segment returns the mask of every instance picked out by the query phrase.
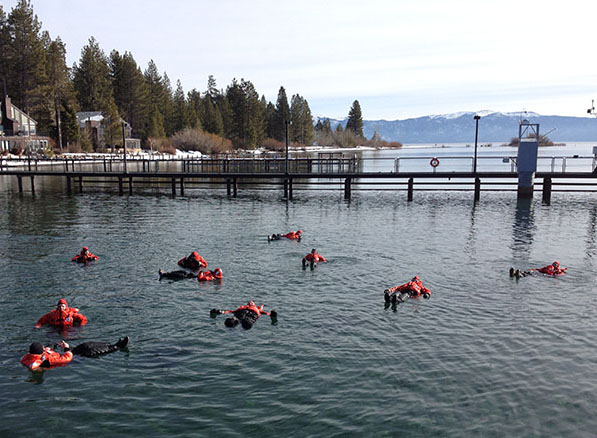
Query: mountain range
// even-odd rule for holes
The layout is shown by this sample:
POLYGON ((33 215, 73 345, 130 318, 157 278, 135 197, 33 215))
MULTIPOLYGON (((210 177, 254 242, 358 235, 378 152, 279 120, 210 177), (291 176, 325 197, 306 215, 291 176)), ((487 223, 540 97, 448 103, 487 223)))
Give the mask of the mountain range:
MULTIPOLYGON (((475 122, 473 118, 476 114, 480 115, 478 139, 478 143, 507 143, 514 137, 518 137, 518 129, 520 121, 525 119, 532 123, 539 123, 539 133, 556 142, 577 141, 597 141, 597 117, 546 116, 528 112, 518 113, 505 113, 489 111, 466 112, 443 115, 433 115, 394 121, 380 120, 363 120, 363 131, 366 138, 371 138, 376 131, 383 140, 405 143, 474 143, 475 137, 475 122)), ((338 120, 330 119, 333 130, 340 123, 345 126, 346 120, 338 120)))

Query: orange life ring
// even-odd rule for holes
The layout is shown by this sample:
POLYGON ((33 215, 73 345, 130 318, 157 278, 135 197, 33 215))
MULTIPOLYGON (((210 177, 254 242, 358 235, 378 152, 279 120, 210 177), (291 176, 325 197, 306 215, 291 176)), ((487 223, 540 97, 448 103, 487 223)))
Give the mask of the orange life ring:
POLYGON ((433 168, 437 168, 435 167, 439 166, 440 162, 438 158, 435 157, 430 160, 430 164, 433 168))

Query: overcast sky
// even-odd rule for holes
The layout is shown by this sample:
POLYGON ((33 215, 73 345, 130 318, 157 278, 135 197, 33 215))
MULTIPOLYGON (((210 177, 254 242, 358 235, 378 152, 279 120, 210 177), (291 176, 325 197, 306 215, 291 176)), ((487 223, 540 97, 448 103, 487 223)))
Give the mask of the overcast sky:
MULTIPOLYGON (((313 115, 340 118, 346 117, 353 101, 359 99, 364 119, 394 120, 433 114, 488 110, 510 112, 531 111, 546 115, 587 116, 586 111, 597 96, 597 0, 547 0, 364 0, 308 0, 294 1, 272 0, 170 0, 31 0, 34 11, 52 38, 60 37, 66 45, 69 66, 78 61, 83 47, 93 35, 107 55, 114 49, 122 53, 129 50, 143 71, 152 58, 160 71, 167 73, 174 87, 179 78, 185 91, 206 89, 208 75, 214 75, 219 88, 225 89, 234 78, 250 80, 261 94, 274 103, 280 86, 285 86, 288 98, 297 93, 308 100, 313 115)), ((17 0, 0 0, 7 15, 17 0)))

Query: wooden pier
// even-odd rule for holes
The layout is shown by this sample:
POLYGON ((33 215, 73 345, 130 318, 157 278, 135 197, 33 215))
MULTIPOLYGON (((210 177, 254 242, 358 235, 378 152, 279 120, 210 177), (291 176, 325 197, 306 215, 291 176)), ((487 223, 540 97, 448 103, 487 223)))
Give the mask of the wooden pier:
MULTIPOLYGON (((203 189, 226 188, 227 196, 235 198, 243 188, 260 189, 276 187, 281 188, 285 199, 293 199, 297 191, 318 190, 342 190, 344 200, 351 200, 354 191, 379 190, 406 191, 407 201, 413 201, 415 191, 472 191, 474 201, 480 201, 482 191, 517 191, 518 175, 517 171, 497 172, 454 171, 440 172, 435 169, 425 172, 384 171, 380 172, 362 172, 362 160, 355 157, 326 159, 306 158, 292 158, 286 174, 283 159, 204 159, 160 160, 150 159, 128 160, 128 169, 121 158, 110 157, 89 160, 63 159, 49 161, 22 159, 19 166, 8 166, 8 160, 0 161, 0 176, 16 176, 19 194, 25 191, 23 180, 29 180, 29 190, 34 194, 36 190, 35 177, 63 178, 68 193, 82 192, 100 187, 110 190, 117 190, 119 195, 131 194, 148 187, 170 190, 172 197, 185 196, 185 192, 192 189, 203 189)), ((549 203, 553 191, 582 192, 597 192, 597 174, 592 172, 578 172, 566 171, 564 166, 562 171, 535 172, 535 190, 542 192, 542 201, 549 203)))

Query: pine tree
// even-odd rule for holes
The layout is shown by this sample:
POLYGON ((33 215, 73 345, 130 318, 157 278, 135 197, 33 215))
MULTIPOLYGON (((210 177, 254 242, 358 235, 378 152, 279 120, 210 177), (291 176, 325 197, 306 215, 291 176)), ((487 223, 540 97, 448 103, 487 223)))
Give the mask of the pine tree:
POLYGON ((66 47, 58 37, 55 41, 50 41, 46 50, 47 55, 46 72, 49 82, 49 95, 52 106, 52 119, 50 133, 52 137, 56 140, 59 147, 62 150, 63 145, 79 140, 79 131, 76 116, 76 111, 78 106, 73 85, 70 79, 70 71, 66 64, 66 47))
POLYGON ((83 111, 101 111, 104 119, 102 123, 103 127, 103 138, 99 138, 99 143, 94 146, 94 150, 106 146, 122 146, 122 128, 119 113, 113 97, 108 60, 106 56, 95 39, 91 37, 88 43, 82 50, 79 64, 73 67, 73 81, 79 104, 83 111))
POLYGON ((218 106, 212 102, 212 98, 207 94, 203 100, 203 127, 207 132, 221 136, 223 136, 224 132, 224 125, 221 113, 218 106))
POLYGON ((291 120, 291 113, 287 97, 285 90, 283 86, 281 86, 278 93, 276 104, 276 109, 273 130, 273 138, 279 141, 284 141, 286 133, 286 121, 291 120))
POLYGON ((176 122, 176 117, 174 107, 173 94, 170 80, 166 72, 162 76, 163 98, 161 105, 161 112, 164 118, 164 124, 166 136, 170 137, 176 132, 175 128, 176 122))
POLYGON ((149 92, 147 84, 143 75, 135 60, 130 52, 125 52, 122 56, 114 49, 110 55, 110 74, 111 82, 115 103, 123 119, 131 126, 134 136, 146 140, 146 130, 149 124, 149 92))
MULTIPOLYGON (((2 6, 0 4, 0 86, 2 86, 2 79, 6 79, 7 71, 9 64, 8 53, 10 41, 7 18, 2 6)), ((0 92, 4 93, 4 89, 1 89, 0 92)))
POLYGON ((361 110, 358 100, 355 100, 349 112, 348 119, 346 126, 346 130, 350 130, 358 137, 363 138, 363 122, 361 110))
POLYGON ((162 82, 162 79, 153 60, 150 60, 147 68, 144 73, 145 80, 148 91, 148 95, 149 117, 147 131, 147 137, 156 138, 161 138, 165 137, 165 130, 163 112, 162 114, 163 108, 162 106, 165 99, 165 93, 162 82))
POLYGON ((296 143, 307 145, 312 145, 314 137, 313 122, 310 109, 306 100, 297 94, 292 97, 291 104, 291 140, 296 143))
POLYGON ((6 45, 3 55, 3 65, 0 69, 4 71, 8 90, 14 104, 21 109, 32 116, 38 123, 38 133, 45 133, 48 129, 47 123, 50 119, 49 114, 50 105, 48 101, 48 82, 46 74, 46 54, 44 48, 44 44, 41 33, 41 24, 33 12, 30 2, 26 0, 20 0, 7 17, 3 38, 6 45))
POLYGON ((276 110, 274 105, 270 102, 268 102, 266 108, 265 114, 266 124, 266 137, 271 138, 275 138, 276 132, 276 110))
POLYGON ((172 128, 174 133, 178 132, 182 130, 190 125, 190 121, 187 102, 185 96, 180 80, 177 80, 177 86, 175 91, 173 95, 173 109, 172 128))
POLYGON ((203 126, 201 120, 203 116, 203 100, 201 97, 201 93, 194 89, 187 93, 187 100, 188 108, 187 108, 189 119, 189 127, 196 129, 203 129, 203 126))

